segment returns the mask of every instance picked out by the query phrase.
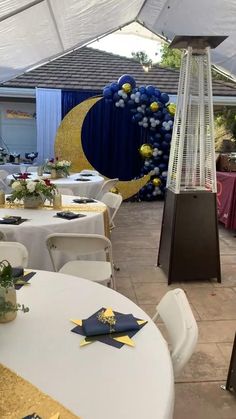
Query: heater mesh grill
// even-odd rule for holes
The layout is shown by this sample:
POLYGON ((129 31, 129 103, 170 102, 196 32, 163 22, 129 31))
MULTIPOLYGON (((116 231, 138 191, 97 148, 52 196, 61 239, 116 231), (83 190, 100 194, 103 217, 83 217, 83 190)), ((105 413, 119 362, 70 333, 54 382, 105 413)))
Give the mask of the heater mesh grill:
POLYGON ((190 46, 184 55, 183 55, 179 81, 177 106, 173 131, 167 185, 168 188, 177 193, 188 190, 203 190, 216 192, 216 181, 214 143, 213 120, 212 90, 211 85, 211 72, 209 48, 194 54, 190 46))

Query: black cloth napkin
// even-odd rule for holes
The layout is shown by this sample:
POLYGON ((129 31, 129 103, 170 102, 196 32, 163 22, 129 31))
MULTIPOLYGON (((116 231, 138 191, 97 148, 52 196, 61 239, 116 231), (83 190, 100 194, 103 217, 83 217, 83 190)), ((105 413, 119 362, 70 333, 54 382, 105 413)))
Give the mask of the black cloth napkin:
POLYGON ((22 418, 23 419, 42 419, 40 416, 35 413, 31 414, 30 414, 22 418))
POLYGON ((85 217, 87 215, 81 214, 76 214, 72 212, 68 211, 63 211, 65 212, 59 212, 55 215, 58 217, 63 218, 68 220, 72 220, 72 219, 85 217))
POLYGON ((0 220, 0 224, 18 225, 22 224, 24 222, 28 220, 26 219, 24 219, 20 217, 14 216, 10 216, 12 217, 8 217, 1 219, 0 220))
MULTIPOLYGON (((89 340, 94 339, 94 340, 99 341, 105 344, 115 347, 119 349, 124 346, 124 343, 120 342, 117 341, 112 338, 122 336, 124 335, 124 331, 122 332, 116 332, 110 333, 110 327, 109 325, 109 330, 107 334, 99 334, 92 336, 88 337, 89 340)), ((84 322, 86 322, 86 320, 94 319, 94 321, 97 317, 98 313, 102 311, 107 309, 103 308, 102 308, 99 310, 87 319, 82 321, 82 326, 78 326, 74 327, 71 331, 74 333, 81 334, 79 335, 87 336, 84 329, 84 322)), ((125 330, 125 334, 131 338, 143 327, 147 324, 147 321, 139 325, 137 322, 137 329, 135 324, 135 329, 129 330, 125 330)), ((119 324, 119 319, 121 319, 119 316, 127 316, 130 318, 129 319, 126 324, 127 327, 128 323, 133 327, 133 323, 129 322, 131 320, 130 316, 132 316, 134 321, 142 320, 140 319, 135 317, 131 314, 126 315, 118 312, 114 311, 116 318, 118 318, 118 322, 119 324)), ((121 323, 124 325, 124 321, 122 318, 121 323)), ((116 323, 115 328, 118 327, 116 323)))
POLYGON ((81 172, 80 176, 89 177, 94 176, 94 174, 87 174, 89 173, 82 174, 81 172))
POLYGON ((74 180, 76 181, 80 181, 87 182, 91 180, 89 179, 81 178, 78 178, 74 180))
MULTIPOLYGON (((35 272, 29 272, 28 274, 24 275, 18 276, 14 282, 16 281, 17 283, 17 279, 22 279, 22 281, 27 282, 37 273, 35 272)), ((24 284, 20 284, 14 283, 14 286, 16 290, 22 289, 21 288, 23 285, 24 287, 24 284)))
POLYGON ((79 199, 73 199, 73 202, 76 203, 80 204, 91 203, 97 202, 96 200, 87 198, 79 198, 81 199, 77 198, 79 199))
POLYGON ((124 314, 118 313, 115 315, 116 323, 111 326, 98 320, 97 314, 93 315, 89 318, 83 321, 83 329, 86 336, 93 336, 114 333, 126 332, 135 330, 139 330, 139 326, 136 320, 132 314, 124 314))

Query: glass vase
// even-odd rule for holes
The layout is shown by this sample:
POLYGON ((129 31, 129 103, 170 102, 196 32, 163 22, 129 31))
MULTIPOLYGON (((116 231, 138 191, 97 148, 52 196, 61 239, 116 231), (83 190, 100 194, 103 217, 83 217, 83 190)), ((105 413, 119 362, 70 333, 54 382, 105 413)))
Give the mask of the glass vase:
POLYGON ((34 209, 39 207, 43 205, 43 201, 41 197, 39 196, 31 196, 33 197, 28 196, 24 198, 24 208, 27 209, 34 209))
POLYGON ((16 307, 16 291, 14 287, 14 286, 6 288, 0 286, 0 323, 4 323, 9 322, 15 319, 17 315, 17 311, 15 310, 10 310, 11 306, 15 309, 16 307), (9 306, 10 303, 10 308, 9 306))

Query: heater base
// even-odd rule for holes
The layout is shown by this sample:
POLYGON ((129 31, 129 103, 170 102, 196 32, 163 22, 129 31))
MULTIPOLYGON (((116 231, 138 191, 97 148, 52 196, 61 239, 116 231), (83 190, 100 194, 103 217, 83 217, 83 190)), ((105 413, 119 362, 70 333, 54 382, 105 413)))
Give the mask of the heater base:
POLYGON ((221 282, 219 243, 217 213, 216 194, 211 192, 203 191, 189 192, 183 192, 177 195, 167 188, 166 194, 162 225, 158 259, 158 264, 164 271, 168 279, 168 284, 178 281, 207 280, 216 277, 218 282, 221 282))

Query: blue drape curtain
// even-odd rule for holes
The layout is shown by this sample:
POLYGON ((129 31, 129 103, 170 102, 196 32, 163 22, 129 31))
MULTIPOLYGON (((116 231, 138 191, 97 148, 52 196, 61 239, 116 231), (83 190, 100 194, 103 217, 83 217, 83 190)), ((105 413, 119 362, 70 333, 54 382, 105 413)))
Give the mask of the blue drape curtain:
MULTIPOLYGON (((117 177, 121 180, 127 181, 139 176, 143 163, 138 151, 140 145, 145 142, 146 131, 135 124, 131 123, 132 115, 128 108, 116 108, 113 103, 108 103, 103 99, 93 106, 85 117, 82 130, 82 145, 86 156, 93 167, 106 177, 111 178, 117 177)), ((98 95, 101 92, 89 91, 84 92, 72 91, 62 91, 62 118, 75 106, 90 97, 98 95)))

